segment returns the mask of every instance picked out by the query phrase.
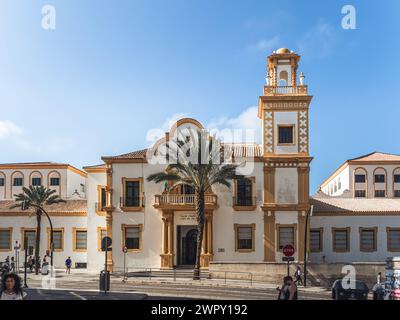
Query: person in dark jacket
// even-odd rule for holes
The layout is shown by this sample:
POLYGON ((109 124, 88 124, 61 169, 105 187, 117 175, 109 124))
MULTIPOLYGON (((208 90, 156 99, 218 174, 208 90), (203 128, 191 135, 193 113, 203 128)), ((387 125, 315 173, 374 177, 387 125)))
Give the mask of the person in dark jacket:
POLYGON ((277 290, 279 291, 278 300, 297 300, 297 287, 291 276, 287 276, 283 278, 283 284, 281 288, 278 287, 277 290))

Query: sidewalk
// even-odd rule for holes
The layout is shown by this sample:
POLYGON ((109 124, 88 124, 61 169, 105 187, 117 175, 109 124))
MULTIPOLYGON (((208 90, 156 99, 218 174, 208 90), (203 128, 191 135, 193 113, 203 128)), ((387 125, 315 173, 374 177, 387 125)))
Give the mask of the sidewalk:
MULTIPOLYGON (((123 281, 123 277, 120 275, 111 275, 111 284, 138 285, 155 285, 166 284, 176 286, 195 286, 204 287, 250 289, 260 290, 267 289, 275 289, 280 284, 274 283, 267 283, 247 280, 219 279, 201 279, 199 282, 189 278, 175 278, 177 279, 166 277, 130 277, 123 281)), ((97 283, 99 280, 99 273, 73 269, 70 274, 66 274, 64 269, 56 269, 56 281, 59 283, 69 283, 67 284, 78 283, 81 287, 86 283, 97 283)), ((307 287, 299 286, 298 288, 299 292, 316 292, 314 293, 330 292, 330 290, 323 287, 307 287)), ((45 276, 41 274, 37 275, 28 272, 27 277, 28 281, 41 281, 45 276)), ((23 278, 23 273, 18 274, 23 278)))

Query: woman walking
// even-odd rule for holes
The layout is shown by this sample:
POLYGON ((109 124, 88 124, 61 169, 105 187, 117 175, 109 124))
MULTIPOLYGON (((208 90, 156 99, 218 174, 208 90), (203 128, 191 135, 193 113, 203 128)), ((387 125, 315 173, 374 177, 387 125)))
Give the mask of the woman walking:
POLYGON ((5 275, 2 279, 0 295, 0 300, 22 300, 26 298, 27 294, 22 290, 20 277, 16 274, 15 273, 12 273, 5 275))

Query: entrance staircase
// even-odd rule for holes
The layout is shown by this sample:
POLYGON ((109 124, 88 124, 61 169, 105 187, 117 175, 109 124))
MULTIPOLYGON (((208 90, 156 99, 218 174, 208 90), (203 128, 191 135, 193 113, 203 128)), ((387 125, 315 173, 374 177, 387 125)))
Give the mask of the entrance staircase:
MULTIPOLYGON (((126 275, 129 278, 133 277, 138 278, 156 279, 156 278, 160 279, 164 278, 169 279, 188 279, 188 280, 193 278, 193 268, 182 268, 166 269, 146 268, 141 269, 131 269, 127 270, 126 275)), ((200 270, 200 279, 210 279, 210 274, 208 270, 200 270)))

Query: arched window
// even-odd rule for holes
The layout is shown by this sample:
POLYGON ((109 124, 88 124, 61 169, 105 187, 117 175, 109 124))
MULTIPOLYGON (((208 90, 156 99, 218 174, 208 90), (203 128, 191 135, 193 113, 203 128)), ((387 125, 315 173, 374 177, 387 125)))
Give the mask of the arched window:
POLYGON ((379 167, 374 170, 373 176, 374 176, 373 180, 374 186, 374 196, 377 197, 386 197, 387 195, 387 174, 385 169, 381 167, 379 167))
POLYGON ((29 178, 29 185, 35 186, 39 186, 43 185, 43 183, 42 174, 38 171, 34 171, 30 173, 29 178))
POLYGON ((10 190, 11 190, 10 195, 11 199, 15 194, 21 193, 22 192, 22 188, 24 185, 24 174, 20 171, 14 171, 11 176, 10 181, 10 190))
POLYGON ((354 197, 359 198, 363 198, 367 197, 368 190, 367 177, 367 171, 363 168, 359 167, 361 168, 356 168, 354 171, 353 187, 354 193, 354 197))
POLYGON ((6 175, 2 172, 0 172, 0 199, 5 199, 6 197, 6 175))
POLYGON ((49 189, 56 190, 58 193, 58 195, 61 195, 61 174, 57 171, 51 171, 48 173, 47 180, 47 184, 49 189))
POLYGON ((289 76, 287 71, 286 70, 282 70, 279 74, 278 85, 280 86, 284 86, 288 85, 289 81, 289 76))
POLYGON ((393 170, 393 197, 400 198, 400 168, 397 168, 393 170))

